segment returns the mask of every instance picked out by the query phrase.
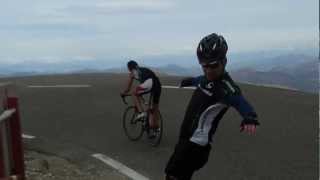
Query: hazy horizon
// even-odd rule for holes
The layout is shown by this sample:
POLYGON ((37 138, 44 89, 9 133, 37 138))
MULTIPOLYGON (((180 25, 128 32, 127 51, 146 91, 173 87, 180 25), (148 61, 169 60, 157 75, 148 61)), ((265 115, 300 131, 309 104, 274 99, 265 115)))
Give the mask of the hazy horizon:
POLYGON ((282 51, 311 50, 314 54, 317 50, 319 40, 318 33, 318 1, 283 0, 277 1, 273 0, 269 1, 204 1, 200 3, 195 1, 170 0, 112 0, 108 1, 98 0, 87 1, 83 0, 76 1, 66 0, 47 1, 33 0, 29 1, 5 0, 0 9, 0 37, 2 41, 0 48, 0 63, 23 63, 44 62, 59 63, 82 62, 93 63, 98 60, 103 60, 111 63, 120 59, 153 57, 162 56, 177 56, 181 55, 194 56, 195 47, 200 39, 209 33, 216 32, 224 35, 228 42, 231 54, 239 53, 276 50, 282 51))

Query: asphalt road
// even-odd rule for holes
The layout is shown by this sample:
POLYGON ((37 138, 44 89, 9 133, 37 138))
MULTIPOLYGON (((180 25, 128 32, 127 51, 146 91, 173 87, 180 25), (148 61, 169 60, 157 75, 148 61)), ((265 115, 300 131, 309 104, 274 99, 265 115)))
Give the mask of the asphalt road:
MULTIPOLYGON (((31 77, 8 79, 17 83, 20 100, 20 106, 24 133, 56 140, 63 142, 71 142, 99 153, 105 154, 123 163, 142 174, 152 179, 158 180, 163 179, 163 173, 166 163, 174 148, 185 109, 192 93, 192 90, 168 89, 163 89, 160 106, 164 120, 164 135, 160 146, 156 148, 150 147, 143 139, 137 142, 130 142, 123 132, 121 123, 122 113, 125 108, 119 96, 119 92, 123 88, 126 76, 122 75, 102 74, 85 74, 81 75, 66 75, 31 77), (87 84, 92 86, 88 88, 28 88, 28 85, 55 85, 58 84, 87 84)), ((231 180, 237 179, 250 180, 274 180, 278 179, 285 180, 318 179, 318 140, 319 114, 318 95, 279 89, 241 85, 242 90, 247 98, 255 108, 260 118, 261 125, 256 136, 251 136, 239 133, 240 116, 232 109, 226 114, 219 127, 215 137, 209 163, 195 175, 194 180, 206 179, 231 180)), ((161 77, 162 85, 176 85, 178 78, 170 77, 161 77)))

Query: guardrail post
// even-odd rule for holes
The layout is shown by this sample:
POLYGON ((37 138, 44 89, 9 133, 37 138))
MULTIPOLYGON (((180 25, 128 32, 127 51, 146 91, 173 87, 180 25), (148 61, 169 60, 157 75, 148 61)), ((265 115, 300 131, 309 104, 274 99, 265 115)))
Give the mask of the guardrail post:
MULTIPOLYGON (((7 126, 7 122, 5 121, 0 122, 0 179, 5 177, 9 176, 10 165, 9 158, 8 146, 7 126)), ((0 113, 2 113, 7 107, 7 92, 4 88, 0 88, 0 113)))
POLYGON ((13 156, 12 155, 13 165, 13 169, 11 169, 11 174, 15 174, 21 176, 18 178, 23 180, 26 178, 25 177, 24 156, 22 138, 22 133, 21 129, 20 118, 18 102, 18 98, 16 97, 8 97, 7 102, 8 109, 14 109, 16 110, 14 114, 10 117, 9 125, 11 141, 11 149, 13 156))
POLYGON ((6 176, 5 171, 6 171, 5 168, 6 168, 4 162, 4 158, 3 143, 3 137, 2 132, 3 134, 2 129, 0 125, 0 178, 3 177, 5 177, 6 176))

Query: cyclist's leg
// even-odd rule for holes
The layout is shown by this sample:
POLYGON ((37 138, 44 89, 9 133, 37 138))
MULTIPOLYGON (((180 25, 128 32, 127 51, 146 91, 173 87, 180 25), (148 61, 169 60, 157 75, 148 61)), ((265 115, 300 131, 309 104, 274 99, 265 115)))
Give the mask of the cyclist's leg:
POLYGON ((189 141, 181 141, 176 145, 175 150, 166 166, 165 172, 168 177, 168 178, 173 177, 177 179, 178 180, 190 180, 194 172, 198 170, 204 166, 208 160, 210 149, 210 145, 204 147, 193 143, 189 141))
POLYGON ((188 159, 189 157, 188 157, 190 153, 188 153, 189 149, 184 143, 178 143, 175 148, 174 152, 171 156, 168 163, 167 164, 165 169, 165 173, 168 180, 174 179, 179 180, 188 180, 191 179, 193 172, 188 166, 190 166, 188 159), (188 175, 189 177, 189 179, 186 178, 188 177, 182 177, 188 175))
POLYGON ((134 104, 137 108, 137 109, 139 112, 143 112, 144 111, 141 101, 140 95, 143 91, 144 92, 145 89, 139 86, 137 86, 133 94, 133 98, 134 104))
POLYGON ((165 180, 191 180, 194 173, 194 171, 185 170, 183 176, 182 174, 178 175, 174 175, 168 174, 165 175, 165 180))
POLYGON ((161 87, 160 85, 158 86, 159 85, 155 86, 153 91, 151 92, 152 100, 151 114, 150 119, 150 126, 155 129, 159 128, 159 121, 160 115, 159 108, 159 104, 161 93, 161 87))
POLYGON ((141 84, 137 86, 133 94, 134 96, 134 102, 139 112, 143 112, 144 111, 141 101, 140 95, 143 94, 144 94, 150 91, 152 87, 152 79, 147 79, 146 81, 141 84))
POLYGON ((181 177, 182 176, 178 177, 170 175, 165 174, 167 175, 165 175, 165 180, 191 180, 192 176, 192 174, 188 175, 189 176, 181 177))
POLYGON ((149 120, 150 126, 152 129, 156 129, 159 128, 159 108, 158 106, 160 105, 156 104, 153 104, 151 109, 150 110, 150 118, 149 120))

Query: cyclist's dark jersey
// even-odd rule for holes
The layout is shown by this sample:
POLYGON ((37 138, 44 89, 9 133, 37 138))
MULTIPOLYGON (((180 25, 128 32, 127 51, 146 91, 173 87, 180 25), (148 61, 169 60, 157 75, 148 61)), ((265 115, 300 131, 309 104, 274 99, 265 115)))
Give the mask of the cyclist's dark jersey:
POLYGON ((152 78, 153 84, 152 90, 154 90, 154 89, 159 87, 160 86, 161 88, 161 84, 159 79, 155 74, 154 72, 147 68, 143 67, 140 67, 137 69, 138 73, 138 78, 137 80, 141 83, 142 83, 148 79, 152 78))
POLYGON ((187 140, 205 147, 207 145, 212 141, 212 137, 215 132, 219 122, 230 106, 234 107, 241 115, 246 120, 252 119, 256 119, 257 115, 252 107, 246 100, 242 95, 240 88, 238 87, 228 74, 226 71, 219 80, 213 81, 208 81, 205 76, 201 76, 194 78, 190 78, 189 86, 195 86, 197 87, 193 94, 188 106, 181 129, 180 134, 180 140, 187 140))
POLYGON ((159 104, 160 100, 161 92, 161 84, 159 79, 155 74, 154 72, 147 68, 143 67, 140 67, 136 69, 137 73, 132 74, 132 76, 131 77, 139 81, 141 84, 145 82, 146 80, 151 79, 152 79, 152 85, 151 89, 143 92, 143 94, 147 93, 151 93, 152 97, 153 104, 159 104))

